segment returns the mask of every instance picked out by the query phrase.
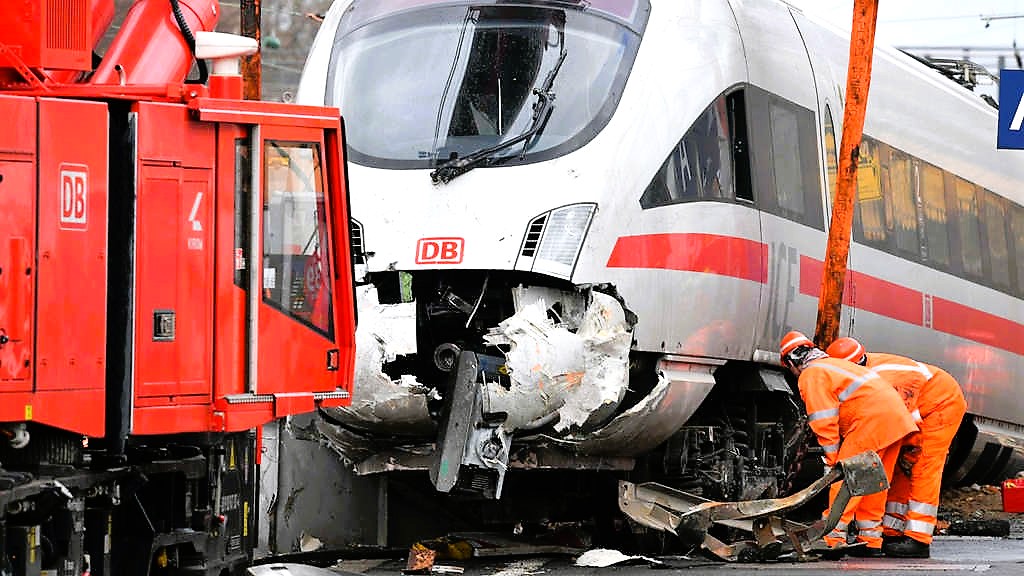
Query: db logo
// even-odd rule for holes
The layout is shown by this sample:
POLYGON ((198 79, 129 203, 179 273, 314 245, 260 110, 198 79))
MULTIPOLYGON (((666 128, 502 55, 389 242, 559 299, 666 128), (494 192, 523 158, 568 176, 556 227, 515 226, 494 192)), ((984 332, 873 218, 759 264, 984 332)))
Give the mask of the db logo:
POLYGON ((82 230, 87 229, 88 170, 88 166, 72 164, 61 164, 60 169, 60 225, 61 229, 82 230))
POLYGON ((416 264, 460 264, 463 258, 464 238, 450 237, 448 238, 423 238, 418 240, 417 245, 416 264))

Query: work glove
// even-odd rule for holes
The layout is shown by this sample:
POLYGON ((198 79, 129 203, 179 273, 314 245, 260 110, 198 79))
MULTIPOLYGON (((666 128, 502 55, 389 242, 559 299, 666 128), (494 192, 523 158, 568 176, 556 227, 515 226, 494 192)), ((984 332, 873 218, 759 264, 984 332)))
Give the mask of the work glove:
POLYGON ((897 464, 902 472, 910 478, 912 474, 912 469, 920 457, 921 449, 919 446, 911 444, 904 444, 900 449, 897 464))

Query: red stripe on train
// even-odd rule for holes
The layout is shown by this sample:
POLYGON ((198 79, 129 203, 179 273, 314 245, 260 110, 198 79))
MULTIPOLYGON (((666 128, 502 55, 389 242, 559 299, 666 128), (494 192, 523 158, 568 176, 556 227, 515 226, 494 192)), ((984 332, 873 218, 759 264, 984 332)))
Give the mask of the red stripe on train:
POLYGON ((767 268, 768 246, 761 242, 735 237, 711 234, 689 233, 670 233, 619 237, 607 263, 609 268, 637 268, 679 270, 729 276, 763 283, 767 283, 767 268))
MULTIPOLYGON (((606 266, 613 268, 639 268, 675 270, 716 274, 767 283, 768 246, 761 242, 729 236, 692 233, 673 233, 619 237, 606 266)), ((934 330, 1018 354, 1024 356, 1024 324, 944 299, 933 296, 931 326, 934 330)), ((919 326, 924 326, 925 296, 922 292, 857 271, 848 271, 844 293, 844 305, 919 326)), ((811 257, 800 255, 800 294, 819 298, 824 263, 811 257)))
MULTIPOLYGON (((932 329, 955 336, 1019 354, 1024 355, 1024 339, 1018 335, 1024 334, 1024 325, 1008 319, 937 297, 932 297, 932 329)), ((856 271, 849 271, 844 288, 844 304, 856 308, 919 326, 924 325, 924 293, 856 271)), ((806 256, 801 256, 800 277, 800 293, 818 298, 824 263, 806 256)))
MULTIPOLYGON (((913 290, 897 284, 855 271, 848 271, 843 292, 843 304, 852 307, 916 325, 923 325, 923 294, 919 291, 913 290)), ((824 262, 802 255, 800 259, 800 293, 817 298, 820 294, 824 262)))
POLYGON ((938 297, 933 297, 933 321, 932 325, 935 330, 951 334, 997 348, 1003 349, 1024 356, 1024 325, 1011 320, 975 309, 938 297))

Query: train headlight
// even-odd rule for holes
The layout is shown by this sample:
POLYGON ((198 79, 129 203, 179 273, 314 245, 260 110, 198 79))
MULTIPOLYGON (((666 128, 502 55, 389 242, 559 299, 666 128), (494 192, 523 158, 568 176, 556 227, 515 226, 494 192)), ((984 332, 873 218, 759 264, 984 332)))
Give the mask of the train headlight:
POLYGON ((588 203, 564 206, 538 216, 531 220, 515 269, 532 271, 566 279, 570 278, 597 205, 588 203))

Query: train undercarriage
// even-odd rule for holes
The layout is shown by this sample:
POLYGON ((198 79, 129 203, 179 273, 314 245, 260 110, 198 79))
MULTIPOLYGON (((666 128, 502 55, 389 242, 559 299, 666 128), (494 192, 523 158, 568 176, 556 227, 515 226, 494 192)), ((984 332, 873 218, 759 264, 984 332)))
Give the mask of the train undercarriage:
POLYGON ((84 445, 82 438, 42 426, 31 426, 29 444, 17 449, 5 442, 0 452, 0 573, 4 576, 65 576, 129 574, 225 576, 243 574, 252 557, 256 531, 254 501, 256 497, 255 436, 249 433, 227 434, 200 434, 166 439, 156 437, 130 444, 122 457, 110 458, 106 451, 84 445))

